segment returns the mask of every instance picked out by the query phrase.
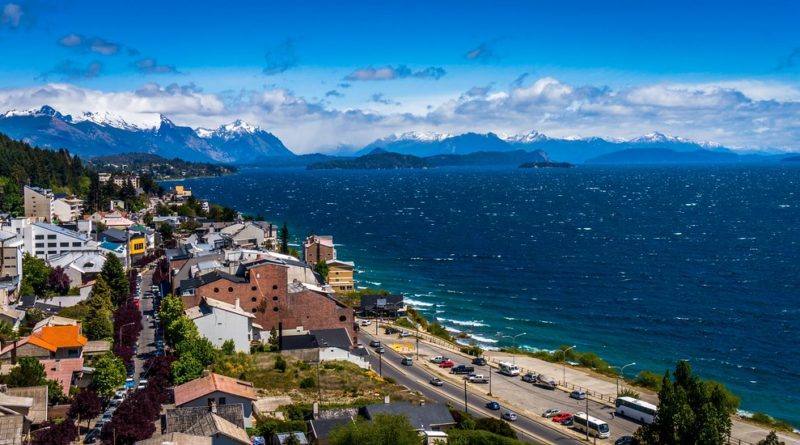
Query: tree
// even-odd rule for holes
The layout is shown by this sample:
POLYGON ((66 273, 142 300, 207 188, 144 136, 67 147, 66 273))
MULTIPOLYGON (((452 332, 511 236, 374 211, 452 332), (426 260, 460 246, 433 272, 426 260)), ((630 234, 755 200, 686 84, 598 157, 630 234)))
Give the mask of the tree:
POLYGON ((112 253, 108 253, 100 274, 108 285, 111 292, 112 301, 116 304, 120 304, 128 298, 129 286, 129 282, 123 266, 118 257, 112 253))
POLYGON ((47 288, 56 295, 66 295, 70 287, 70 280, 62 266, 57 266, 50 270, 47 282, 47 288))
POLYGON ((314 271, 320 275, 323 284, 328 282, 328 277, 330 268, 326 261, 320 259, 314 266, 314 271))
POLYGON ((283 445, 301 445, 299 438, 292 433, 290 433, 288 437, 284 440, 283 445))
POLYGON ((88 300, 88 305, 93 309, 98 310, 102 309, 112 311, 114 307, 113 303, 111 290, 102 275, 98 275, 94 285, 92 286, 92 290, 88 300))
POLYGON ((166 337, 172 344, 177 346, 182 342, 189 339, 195 338, 199 336, 196 325, 191 320, 184 316, 182 316, 167 326, 166 333, 166 337))
POLYGON ((111 353, 106 353, 97 360, 92 380, 91 387, 98 394, 103 397, 111 397, 115 392, 125 381, 127 375, 125 365, 121 359, 111 353))
POLYGON ((89 340, 100 340, 110 338, 113 336, 113 325, 111 319, 111 313, 109 310, 102 308, 100 309, 90 308, 87 319, 84 322, 83 329, 89 340))
POLYGON ((12 325, 6 321, 2 320, 0 323, 0 341, 4 345, 8 342, 16 338, 16 332, 14 332, 12 325))
POLYGON ((674 444, 724 444, 730 435, 732 423, 730 417, 738 407, 738 400, 727 392, 722 385, 714 382, 704 382, 694 375, 687 361, 679 361, 671 378, 668 370, 663 377, 659 394, 659 409, 652 423, 641 427, 636 434, 643 443, 674 444))
POLYGON ((231 355, 235 354, 236 350, 235 344, 233 340, 229 339, 222 343, 221 352, 225 355, 231 355))
POLYGON ((335 428, 329 436, 329 444, 334 445, 419 445, 420 441, 419 435, 410 424, 406 417, 401 415, 376 415, 372 421, 366 421, 362 420, 335 428))
POLYGON ((186 355, 191 355, 201 363, 204 367, 209 366, 214 363, 218 355, 218 352, 207 338, 198 335, 194 336, 191 335, 176 345, 176 357, 182 357, 186 355))
POLYGON ((88 389, 84 389, 74 396, 72 403, 68 412, 68 417, 71 419, 75 419, 77 423, 82 419, 87 421, 87 428, 89 428, 92 419, 103 412, 103 405, 101 400, 97 394, 93 391, 88 389))
POLYGON ((289 232, 288 227, 286 222, 284 222, 280 232, 280 252, 285 254, 289 254, 289 232))
POLYGON ((159 317, 163 326, 168 326, 179 318, 184 315, 184 307, 181 299, 179 296, 168 294, 162 299, 159 310, 159 317))
POLYGON ((775 431, 771 431, 766 437, 766 438, 758 442, 757 445, 785 445, 785 442, 779 440, 779 439, 775 431))
POLYGON ((61 384, 56 380, 51 379, 47 379, 44 383, 48 386, 48 403, 51 405, 57 405, 65 403, 68 399, 64 393, 61 384))
POLYGON ((21 295, 30 295, 43 296, 46 294, 48 279, 50 274, 50 270, 44 260, 33 256, 26 252, 23 257, 22 266, 22 282, 20 291, 21 295))
POLYGON ((39 386, 45 384, 46 378, 44 367, 37 359, 30 357, 23 357, 18 360, 18 365, 11 370, 6 379, 6 384, 10 387, 18 387, 39 386))
POLYGON ((287 367, 287 363, 285 359, 280 355, 278 355, 275 360, 274 368, 280 372, 285 372, 287 367))
POLYGON ((485 430, 501 436, 508 437, 513 439, 517 438, 516 432, 511 427, 509 423, 503 420, 496 418, 480 418, 475 420, 475 428, 481 430, 485 430))
POLYGON ((58 423, 51 421, 44 422, 38 430, 33 433, 32 445, 70 445, 74 439, 78 437, 79 433, 78 429, 74 422, 69 418, 58 423))
POLYGON ((173 383, 177 385, 199 378, 205 369, 201 362, 190 354, 180 356, 180 359, 172 363, 172 377, 173 383))

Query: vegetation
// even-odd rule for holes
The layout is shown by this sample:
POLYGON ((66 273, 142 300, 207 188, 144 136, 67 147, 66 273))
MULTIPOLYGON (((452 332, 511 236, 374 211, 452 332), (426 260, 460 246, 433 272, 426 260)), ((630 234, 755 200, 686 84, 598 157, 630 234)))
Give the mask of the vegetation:
POLYGON ((415 168, 430 168, 434 165, 426 160, 417 156, 388 152, 378 149, 368 154, 352 159, 336 159, 309 164, 306 168, 310 170, 345 169, 392 169, 415 168))
POLYGON ((238 169, 234 166, 219 164, 189 162, 178 158, 168 159, 154 154, 144 153, 123 153, 91 158, 87 163, 100 172, 117 173, 124 173, 128 171, 137 171, 151 176, 157 180, 164 180, 174 178, 208 176, 220 176, 235 173, 238 169), (126 170, 119 169, 118 165, 126 165, 126 170))
POLYGON ((776 419, 775 418, 764 413, 756 412, 750 417, 750 421, 767 427, 772 430, 789 432, 793 431, 792 425, 784 421, 776 419))
POLYGON ((780 441, 775 431, 771 431, 767 436, 766 438, 758 442, 757 445, 785 445, 784 441, 780 441))
POLYGON ((125 383, 126 375, 126 369, 122 360, 118 357, 111 353, 106 353, 97 360, 94 366, 95 370, 93 374, 91 388, 98 394, 103 397, 109 398, 114 394, 117 389, 125 383))
POLYGON ((76 394, 73 398, 72 403, 68 412, 68 419, 74 419, 78 424, 82 420, 86 420, 88 429, 90 426, 91 420, 103 412, 103 404, 97 393, 88 389, 85 389, 76 394))
POLYGON ((629 397, 637 399, 641 398, 640 397, 640 393, 639 393, 634 390, 630 388, 626 388, 619 392, 618 397, 629 397))
POLYGON ((23 357, 18 360, 18 365, 11 370, 8 375, 4 376, 0 381, 10 387, 48 386, 48 402, 51 404, 57 404, 66 399, 60 384, 53 380, 48 380, 43 366, 37 359, 30 357, 23 357))
POLYGON ((473 430, 451 429, 448 432, 448 445, 523 445, 525 442, 498 435, 485 430, 473 430))
POLYGON ((107 253, 105 261, 99 276, 104 279, 110 290, 111 301, 116 305, 122 304, 129 296, 129 290, 130 286, 129 279, 119 258, 111 253, 107 253))
POLYGON ((26 252, 23 257, 22 264, 22 280, 20 294, 26 295, 46 296, 50 294, 48 286, 48 279, 50 275, 50 269, 44 260, 33 256, 26 252))
POLYGON ((435 336, 443 339, 447 341, 454 341, 453 336, 439 323, 435 322, 430 324, 427 329, 428 333, 435 336))
POLYGON ((648 370, 643 370, 633 379, 632 383, 635 385, 650 389, 656 391, 660 391, 663 376, 648 370))
POLYGON ((484 418, 476 419, 469 414, 452 409, 450 411, 457 424, 457 428, 451 428, 448 432, 448 443, 459 445, 521 445, 523 442, 516 440, 516 434, 509 424, 503 420, 494 418, 484 418))
POLYGON ((345 292, 340 295, 342 302, 346 304, 351 307, 359 307, 361 303, 361 297, 364 295, 379 295, 386 296, 390 294, 387 290, 380 289, 379 290, 368 288, 364 289, 359 289, 349 292, 345 292))
POLYGON ((376 415, 372 421, 361 420, 338 427, 331 432, 329 439, 330 445, 419 445, 420 441, 419 435, 403 415, 376 415))
POLYGON ((464 346, 460 348, 461 352, 471 356, 480 357, 483 353, 484 352, 482 348, 476 344, 473 343, 468 346, 464 346))
POLYGON ((738 400, 721 385, 715 382, 704 382, 694 375, 687 361, 679 361, 672 375, 667 371, 664 376, 659 394, 659 409, 653 423, 641 427, 636 433, 637 437, 645 443, 662 444, 723 444, 729 439, 732 424, 731 416, 738 406, 738 400))
POLYGON ((314 270, 322 279, 323 284, 328 282, 329 268, 327 262, 323 261, 318 261, 314 266, 314 270))
POLYGON ((43 423, 38 430, 32 433, 33 437, 30 443, 33 445, 70 445, 74 439, 78 436, 78 428, 71 419, 60 421, 48 421, 43 423))

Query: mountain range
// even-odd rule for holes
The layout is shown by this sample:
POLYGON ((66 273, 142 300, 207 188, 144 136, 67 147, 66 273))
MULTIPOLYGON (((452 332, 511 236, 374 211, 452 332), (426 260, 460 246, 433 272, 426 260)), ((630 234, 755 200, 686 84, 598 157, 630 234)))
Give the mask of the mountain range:
MULTIPOLYGON (((145 152, 168 158, 180 158, 188 161, 279 166, 300 166, 339 158, 331 155, 317 154, 296 156, 273 134, 254 125, 238 120, 215 129, 195 128, 177 125, 162 114, 159 123, 148 126, 132 124, 111 113, 85 112, 78 116, 66 115, 46 105, 38 109, 23 111, 12 110, 0 115, 0 132, 33 145, 48 148, 65 148, 82 157, 92 157, 132 152, 145 152)), ((374 141, 351 154, 350 158, 366 155, 377 149, 420 157, 468 155, 474 153, 493 153, 518 151, 546 153, 547 159, 572 163, 676 163, 695 162, 714 163, 775 161, 791 155, 745 154, 713 143, 693 141, 656 132, 628 140, 612 140, 600 138, 552 138, 535 131, 513 135, 484 134, 471 132, 455 135, 426 132, 409 132, 391 135, 374 141)), ((463 162, 469 165, 482 157, 478 156, 463 162)), ((458 165, 459 161, 452 160, 452 165, 458 165)))

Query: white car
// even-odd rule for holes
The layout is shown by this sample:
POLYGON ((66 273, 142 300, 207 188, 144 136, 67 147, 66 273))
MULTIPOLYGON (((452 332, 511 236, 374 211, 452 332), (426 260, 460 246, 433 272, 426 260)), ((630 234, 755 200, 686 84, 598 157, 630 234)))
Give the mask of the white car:
POLYGON ((364 320, 361 322, 361 326, 367 326, 371 325, 371 321, 369 320, 364 320))
POLYGON ((508 421, 512 421, 512 422, 517 420, 517 414, 511 411, 507 411, 502 414, 503 419, 508 421))

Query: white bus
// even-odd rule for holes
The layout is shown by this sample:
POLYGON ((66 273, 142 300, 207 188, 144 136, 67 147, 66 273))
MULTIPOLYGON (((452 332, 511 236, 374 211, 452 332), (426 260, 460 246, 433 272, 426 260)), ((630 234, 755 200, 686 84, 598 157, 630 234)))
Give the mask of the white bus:
POLYGON ((647 402, 631 397, 620 397, 616 399, 616 414, 625 417, 648 424, 652 423, 657 410, 657 406, 647 402))
POLYGON ((519 368, 515 365, 511 363, 507 362, 499 362, 500 373, 509 376, 519 376, 520 372, 519 368))
POLYGON ((600 438, 606 438, 610 437, 610 430, 607 423, 594 417, 590 416, 583 412, 577 412, 573 418, 573 426, 578 430, 585 433, 588 429, 590 435, 600 438))

